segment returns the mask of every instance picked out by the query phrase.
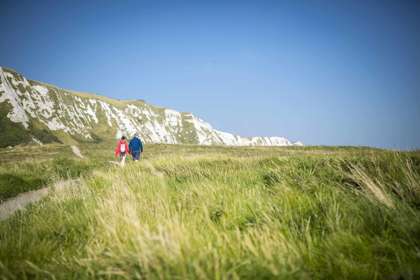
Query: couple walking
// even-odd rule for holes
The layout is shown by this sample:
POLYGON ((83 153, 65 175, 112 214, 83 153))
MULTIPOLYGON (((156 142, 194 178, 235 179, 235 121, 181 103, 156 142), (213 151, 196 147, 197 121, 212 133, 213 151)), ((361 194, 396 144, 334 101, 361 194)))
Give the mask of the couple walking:
POLYGON ((121 166, 125 166, 125 160, 127 153, 132 155, 132 157, 134 161, 138 161, 140 158, 140 156, 143 151, 143 144, 137 133, 135 133, 133 137, 128 144, 125 136, 122 136, 120 140, 118 141, 117 146, 115 150, 115 156, 120 158, 119 159, 121 166))

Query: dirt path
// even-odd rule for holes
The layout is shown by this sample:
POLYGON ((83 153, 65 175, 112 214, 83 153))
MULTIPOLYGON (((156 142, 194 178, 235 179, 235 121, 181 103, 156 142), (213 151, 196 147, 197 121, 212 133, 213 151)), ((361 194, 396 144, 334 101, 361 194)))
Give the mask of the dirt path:
MULTIPOLYGON (((57 182, 51 187, 47 187, 37 190, 25 192, 20 194, 15 197, 11 198, 0 204, 0 221, 7 219, 17 211, 20 210, 24 210, 27 205, 34 203, 38 201, 47 196, 49 192, 53 189, 58 190, 67 186, 77 181, 77 179, 73 180, 61 181, 57 182)), ((150 169, 151 173, 158 178, 161 184, 165 186, 166 184, 163 173, 158 171, 149 161, 145 160, 144 159, 143 164, 150 169)), ((118 162, 110 162, 113 163, 120 165, 118 162)))
POLYGON ((75 180, 60 181, 56 183, 51 187, 47 187, 37 190, 25 192, 20 194, 15 197, 11 198, 0 204, 0 221, 4 220, 8 218, 18 210, 24 210, 27 205, 34 203, 38 201, 47 196, 49 192, 53 189, 58 190, 67 186, 77 181, 77 179, 75 180))
POLYGON ((0 205, 0 221, 7 219, 10 216, 15 212, 22 209, 29 204, 38 201, 44 197, 48 194, 49 188, 43 188, 38 190, 22 193, 13 198, 7 200, 1 204, 0 205))

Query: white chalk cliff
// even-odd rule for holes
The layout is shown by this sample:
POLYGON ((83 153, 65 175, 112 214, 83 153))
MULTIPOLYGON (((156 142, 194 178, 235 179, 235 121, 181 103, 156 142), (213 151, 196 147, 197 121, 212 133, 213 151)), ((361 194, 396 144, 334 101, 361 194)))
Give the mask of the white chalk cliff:
POLYGON ((73 138, 79 140, 91 141, 109 137, 114 137, 117 132, 130 136, 137 131, 146 142, 158 143, 183 144, 249 146, 274 146, 303 145, 299 142, 294 143, 283 137, 243 137, 220 131, 214 128, 208 123, 190 113, 183 113, 173 110, 154 106, 139 100, 129 100, 121 101, 90 94, 74 92, 39 82, 28 80, 17 72, 9 69, 0 67, 0 103, 1 107, 0 117, 4 118, 18 126, 36 142, 43 142, 35 136, 31 134, 31 130, 36 127, 44 132, 47 131, 59 139, 64 133, 73 138))

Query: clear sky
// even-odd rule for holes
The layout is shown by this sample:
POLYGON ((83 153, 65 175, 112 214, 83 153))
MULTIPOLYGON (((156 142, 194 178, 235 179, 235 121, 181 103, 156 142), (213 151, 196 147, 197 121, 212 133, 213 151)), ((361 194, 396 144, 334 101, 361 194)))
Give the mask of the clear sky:
POLYGON ((0 65, 14 68, 29 78, 51 83, 65 88, 95 93, 121 99, 143 99, 152 104, 194 113, 219 129, 247 136, 283 136, 312 145, 365 145, 390 148, 420 148, 420 1, 337 1, 298 0, 282 1, 198 1, 34 1, 0 0, 0 65))

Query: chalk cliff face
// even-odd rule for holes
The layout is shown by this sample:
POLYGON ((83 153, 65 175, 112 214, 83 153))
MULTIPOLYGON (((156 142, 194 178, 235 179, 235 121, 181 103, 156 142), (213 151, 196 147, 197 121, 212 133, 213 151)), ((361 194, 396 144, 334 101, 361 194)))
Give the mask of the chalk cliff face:
POLYGON ((9 69, 0 67, 0 147, 22 143, 33 142, 37 143, 79 141, 96 141, 113 138, 119 134, 130 136, 137 131, 145 142, 177 144, 222 145, 245 146, 272 146, 303 145, 299 142, 293 143, 282 137, 242 137, 215 129, 208 123, 190 113, 183 113, 173 110, 154 106, 139 100, 131 100, 121 101, 95 95, 75 92, 39 82, 28 80, 17 72, 9 69))

